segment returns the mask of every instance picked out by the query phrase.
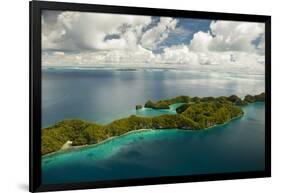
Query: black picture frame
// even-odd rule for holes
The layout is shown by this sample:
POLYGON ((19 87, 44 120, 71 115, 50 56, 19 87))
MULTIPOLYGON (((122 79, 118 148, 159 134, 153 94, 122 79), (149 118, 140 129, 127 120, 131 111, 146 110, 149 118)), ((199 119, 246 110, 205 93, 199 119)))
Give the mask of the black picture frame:
POLYGON ((30 175, 29 181, 30 192, 69 190, 81 189, 100 188, 159 184, 176 183, 221 180, 252 178, 271 177, 271 17, 263 15, 250 15, 244 14, 222 13, 194 11, 163 9, 133 7, 100 5, 72 3, 52 2, 42 1, 29 1, 30 19, 30 94, 30 132, 30 163, 29 161, 30 175), (253 22, 260 22, 265 23, 265 88, 266 94, 265 109, 265 123, 266 127, 265 136, 265 171, 259 171, 211 174, 198 175, 180 176, 122 180, 104 181, 79 183, 43 185, 41 183, 41 10, 64 10, 86 12, 117 13, 136 15, 161 16, 183 17, 203 19, 244 21, 253 22))

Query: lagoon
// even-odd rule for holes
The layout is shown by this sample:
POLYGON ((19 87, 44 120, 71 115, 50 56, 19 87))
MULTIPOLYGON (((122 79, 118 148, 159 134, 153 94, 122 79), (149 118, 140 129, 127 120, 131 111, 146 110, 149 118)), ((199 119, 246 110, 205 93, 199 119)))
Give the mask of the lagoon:
POLYGON ((187 131, 175 129, 167 130, 149 130, 141 131, 115 138, 99 145, 91 146, 67 152, 46 156, 42 159, 42 179, 44 184, 61 183, 82 182, 100 180, 128 179, 133 178, 187 175, 231 172, 264 170, 264 132, 265 128, 264 119, 264 103, 254 103, 242 108, 245 113, 243 117, 234 120, 224 125, 214 127, 209 129, 196 131, 187 131))

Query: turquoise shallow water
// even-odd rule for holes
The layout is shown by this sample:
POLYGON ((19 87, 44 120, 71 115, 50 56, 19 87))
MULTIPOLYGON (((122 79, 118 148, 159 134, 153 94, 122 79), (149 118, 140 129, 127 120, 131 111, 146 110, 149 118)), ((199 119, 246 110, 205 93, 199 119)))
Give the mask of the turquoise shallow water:
POLYGON ((66 183, 105 180, 124 179, 148 177, 170 176, 200 174, 243 171, 264 170, 264 138, 265 124, 264 120, 265 112, 265 108, 264 103, 256 103, 243 107, 245 115, 224 125, 214 127, 210 129, 197 131, 186 131, 174 129, 166 130, 150 130, 133 133, 112 139, 102 144, 68 152, 56 154, 42 158, 42 176, 43 184, 66 183))
POLYGON ((177 104, 173 104, 169 106, 171 108, 169 109, 158 109, 146 108, 144 107, 140 109, 136 110, 136 115, 141 116, 157 116, 165 114, 177 114, 176 109, 176 108, 180 106, 185 103, 175 103, 177 104))

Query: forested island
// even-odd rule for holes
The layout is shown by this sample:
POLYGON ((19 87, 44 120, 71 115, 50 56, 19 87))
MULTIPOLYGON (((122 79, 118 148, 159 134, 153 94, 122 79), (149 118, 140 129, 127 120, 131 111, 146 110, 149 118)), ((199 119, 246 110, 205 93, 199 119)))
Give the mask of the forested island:
MULTIPOLYGON (((263 102, 265 99, 265 92, 258 95, 247 95, 242 99, 235 95, 215 97, 198 97, 180 96, 173 98, 154 102, 150 100, 144 104, 144 108, 161 109, 169 109, 171 104, 182 103, 179 107, 176 108, 176 114, 170 114, 151 117, 147 117, 132 115, 125 118, 116 120, 106 125, 102 125, 81 120, 66 120, 59 122, 54 125, 42 130, 42 144, 41 149, 42 155, 44 155, 64 149, 66 144, 70 144, 75 147, 76 146, 96 144, 112 137, 119 136, 131 131, 143 129, 169 129, 173 128, 189 130, 204 129, 220 124, 226 123, 232 119, 243 115, 242 105, 255 102, 263 102)), ((142 109, 143 105, 136 105, 136 109, 142 109)))

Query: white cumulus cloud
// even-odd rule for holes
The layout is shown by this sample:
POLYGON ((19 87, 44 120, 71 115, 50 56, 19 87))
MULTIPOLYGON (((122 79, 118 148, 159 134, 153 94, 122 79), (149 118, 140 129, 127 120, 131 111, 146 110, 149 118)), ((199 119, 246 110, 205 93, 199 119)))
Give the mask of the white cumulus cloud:
POLYGON ((135 33, 136 37, 142 28, 151 22, 151 17, 145 16, 137 16, 114 14, 91 13, 71 12, 63 12, 58 15, 55 22, 53 21, 49 23, 45 21, 46 14, 43 13, 42 44, 44 50, 70 50, 74 51, 86 49, 108 50, 117 49, 124 49, 131 45, 131 41, 134 41, 130 33, 135 33), (116 34, 120 36, 119 38, 105 40, 106 35, 116 34), (126 31, 130 30, 130 32, 126 31))
POLYGON ((154 27, 144 33, 141 40, 141 45, 145 48, 149 49, 153 49, 154 48, 168 37, 169 32, 175 29, 177 22, 177 20, 172 18, 166 17, 161 17, 159 22, 156 27, 154 27))
MULTIPOLYGON (((209 31, 199 31, 194 33, 190 43, 184 43, 164 46, 161 51, 154 52, 169 36, 169 34, 182 31, 183 26, 179 25, 179 20, 175 18, 165 17, 160 17, 159 21, 153 23, 153 18, 148 16, 140 16, 113 14, 73 12, 64 12, 44 11, 42 19, 42 46, 43 52, 42 57, 44 66, 114 66, 119 67, 123 66, 130 67, 169 67, 197 69, 205 69, 225 71, 233 71, 249 73, 264 73, 265 64, 264 53, 264 41, 265 28, 264 24, 251 22, 219 21, 212 21, 209 27, 209 31)), ((177 33, 178 37, 182 34, 177 33)))

